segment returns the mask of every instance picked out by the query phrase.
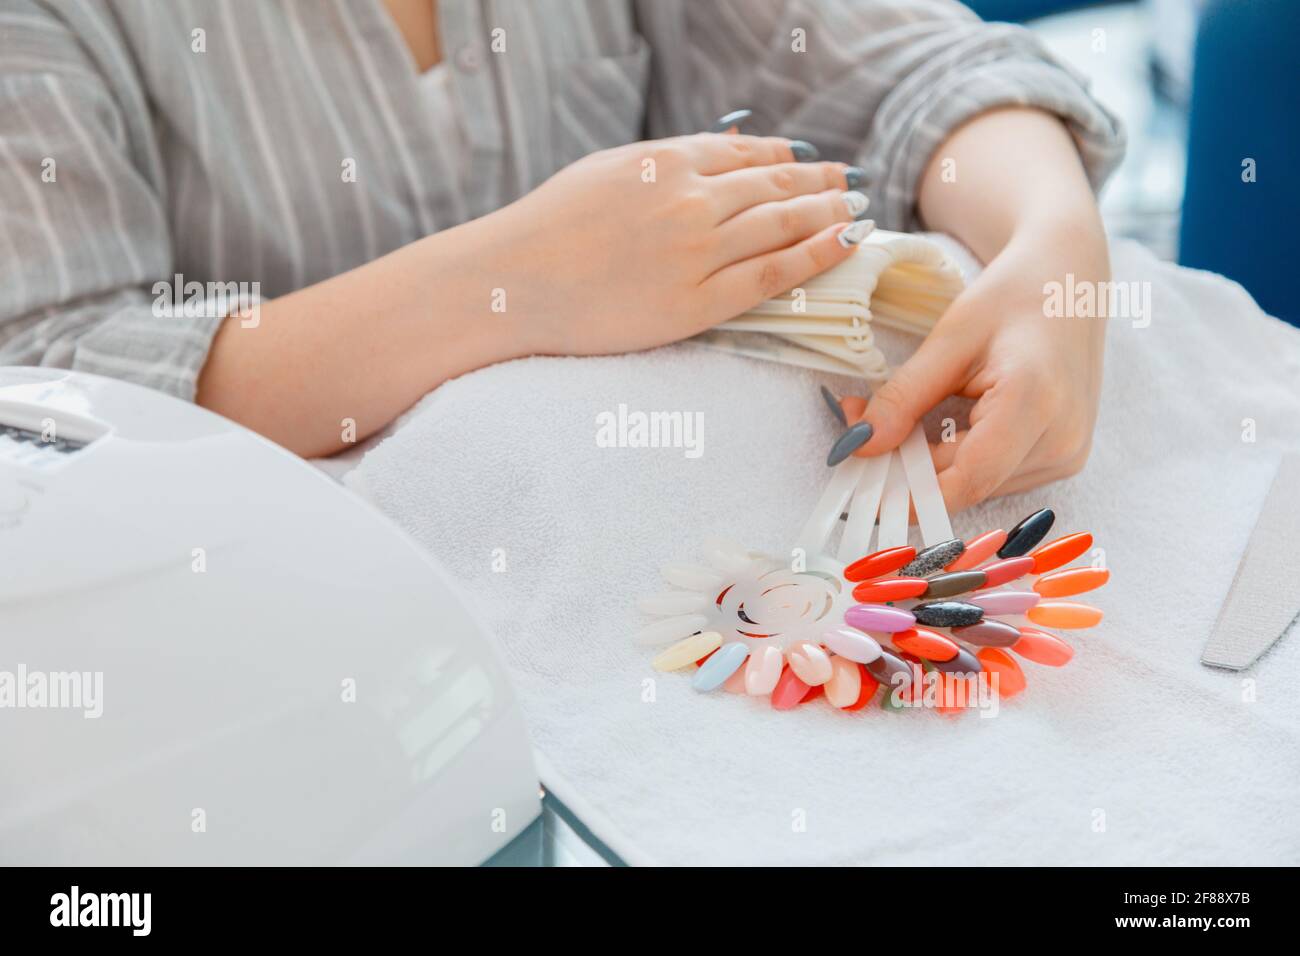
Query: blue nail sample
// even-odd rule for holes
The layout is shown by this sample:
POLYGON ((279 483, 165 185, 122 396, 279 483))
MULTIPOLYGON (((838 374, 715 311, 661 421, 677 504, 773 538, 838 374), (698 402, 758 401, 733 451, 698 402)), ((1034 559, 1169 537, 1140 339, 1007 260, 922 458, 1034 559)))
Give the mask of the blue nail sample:
POLYGON ((734 641, 723 645, 702 664, 692 679, 692 685, 695 690, 703 692, 711 691, 722 685, 746 660, 749 654, 748 646, 744 642, 734 641))
POLYGON ((832 468, 842 462, 871 438, 873 431, 871 424, 864 422, 859 422, 842 433, 833 445, 827 459, 827 465, 832 468))
POLYGON ((841 425, 847 427, 848 423, 842 407, 839 401, 827 387, 823 385, 820 389, 821 396, 833 414, 837 419, 841 425))

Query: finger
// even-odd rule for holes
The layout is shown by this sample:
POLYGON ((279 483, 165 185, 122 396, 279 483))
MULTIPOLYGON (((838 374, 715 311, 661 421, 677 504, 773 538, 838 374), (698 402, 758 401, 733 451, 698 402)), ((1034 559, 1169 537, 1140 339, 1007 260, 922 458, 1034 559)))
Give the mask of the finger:
POLYGON ((951 464, 938 474, 940 487, 950 511, 958 511, 988 498, 1017 473, 1044 432, 1048 423, 1038 419, 1024 403, 1019 390, 1004 383, 997 383, 994 392, 986 393, 987 407, 983 416, 957 445, 951 464))
POLYGON ((858 243, 869 234, 872 224, 866 220, 847 224, 836 223, 794 245, 735 263, 718 270, 702 284, 703 292, 719 304, 724 319, 740 314, 760 303, 790 289, 846 259, 858 243))
POLYGON ((950 467, 953 462, 959 443, 965 440, 968 430, 962 430, 955 434, 952 440, 930 443, 930 453, 935 468, 937 472, 950 467))
POLYGON ((672 140, 684 151, 695 170, 702 175, 711 176, 746 168, 817 159, 815 152, 809 144, 792 141, 782 137, 762 137, 739 134, 724 135, 705 133, 685 136, 672 140))
POLYGON ((861 419, 870 423, 873 429, 872 438, 858 451, 865 457, 881 454, 898 446, 921 418, 942 400, 961 391, 968 377, 975 350, 973 340, 959 333, 944 333, 938 326, 922 343, 912 357, 895 371, 888 381, 875 390, 861 419))
POLYGON ((864 196, 860 193, 835 190, 828 190, 823 192, 774 203, 764 203, 739 214, 718 227, 718 265, 739 262, 767 252, 788 247, 836 223, 848 222, 865 209, 864 196))
POLYGON ((725 221, 742 212, 761 204, 782 201, 831 189, 842 191, 848 189, 846 168, 842 163, 783 163, 770 166, 749 168, 725 173, 704 179, 705 186, 714 197, 719 211, 719 222, 725 221))

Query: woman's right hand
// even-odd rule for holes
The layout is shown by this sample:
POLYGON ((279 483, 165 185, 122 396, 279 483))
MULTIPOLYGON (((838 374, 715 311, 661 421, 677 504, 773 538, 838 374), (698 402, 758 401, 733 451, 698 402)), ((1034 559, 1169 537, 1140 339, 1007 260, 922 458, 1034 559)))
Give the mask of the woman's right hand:
MULTIPOLYGON (((866 196, 847 188, 862 172, 835 162, 798 162, 790 140, 705 133, 631 144, 592 154, 564 169, 522 199, 470 225, 482 231, 476 246, 485 253, 472 268, 478 281, 497 291, 504 310, 526 323, 535 351, 553 354, 605 354, 649 348, 689 337, 794 287, 850 256, 853 246, 871 230, 866 222, 851 230, 853 219, 866 211, 866 196)), ((816 155, 808 144, 794 144, 801 155, 816 155)))

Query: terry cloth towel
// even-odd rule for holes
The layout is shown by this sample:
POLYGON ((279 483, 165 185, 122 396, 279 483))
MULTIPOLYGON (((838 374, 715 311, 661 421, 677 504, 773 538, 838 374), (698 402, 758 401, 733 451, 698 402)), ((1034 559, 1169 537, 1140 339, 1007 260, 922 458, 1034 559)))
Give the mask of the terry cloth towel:
POLYGON ((816 389, 863 390, 863 383, 684 344, 644 354, 598 358, 537 358, 495 366, 447 383, 425 400, 344 479, 432 551, 483 607, 522 698, 545 783, 627 862, 673 864, 1296 864, 1300 858, 1300 705, 1300 635, 1293 631, 1245 673, 1208 669, 1198 662, 1282 451, 1300 448, 1300 331, 1262 314, 1243 290, 1223 278, 1162 263, 1136 244, 1119 242, 1112 253, 1116 281, 1150 283, 1151 320, 1111 319, 1103 403, 1091 460, 1078 477, 954 515, 955 532, 963 537, 1012 523, 1045 504, 1059 514, 1054 534, 1090 529, 1113 574, 1109 585, 1087 597, 1107 614, 1094 630, 1061 633, 1077 653, 1059 670, 1024 662, 1029 688, 990 719, 915 711, 841 713, 820 700, 780 713, 758 698, 691 690, 689 672, 659 674, 649 666, 655 652, 629 640, 645 621, 634 599, 661 590, 658 568, 670 559, 698 560, 702 538, 716 533, 771 552, 787 550, 829 477, 823 461, 836 428, 816 389), (698 458, 688 448, 600 447, 598 415, 630 411, 699 413, 704 424, 698 458))

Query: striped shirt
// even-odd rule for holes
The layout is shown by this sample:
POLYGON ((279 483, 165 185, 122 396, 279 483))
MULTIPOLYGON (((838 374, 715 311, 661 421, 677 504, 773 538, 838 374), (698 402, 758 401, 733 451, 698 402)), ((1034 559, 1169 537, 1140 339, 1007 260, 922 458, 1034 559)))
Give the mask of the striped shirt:
POLYGON ((494 210, 537 186, 554 171, 592 151, 633 141, 706 129, 721 114, 743 106, 755 112, 745 131, 809 140, 827 157, 864 166, 876 219, 890 229, 915 227, 915 191, 926 162, 952 129, 977 113, 1005 104, 1038 105, 1067 119, 1095 186, 1122 156, 1122 136, 1115 119, 1089 97, 1080 79, 1048 56, 1028 31, 983 22, 953 0, 445 0, 437 6, 451 108, 436 108, 398 29, 379 0, 0 0, 0 364, 47 364, 124 378, 190 399, 223 310, 209 306, 214 287, 276 297, 355 267, 416 239, 494 210), (193 295, 198 308, 175 307, 193 295))

